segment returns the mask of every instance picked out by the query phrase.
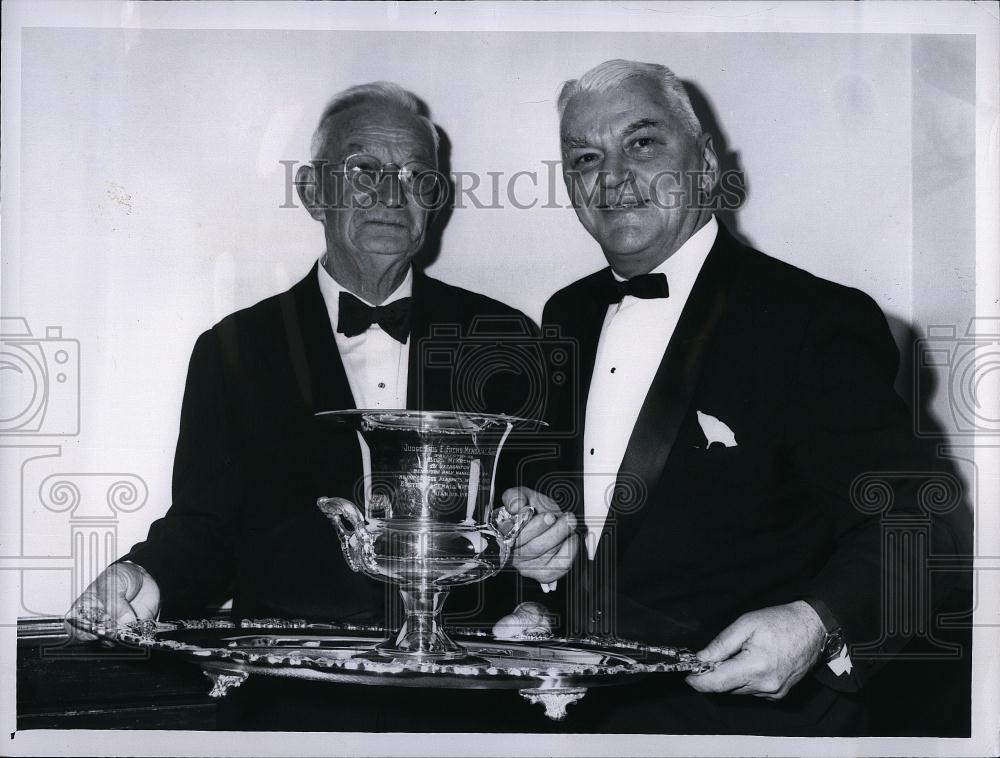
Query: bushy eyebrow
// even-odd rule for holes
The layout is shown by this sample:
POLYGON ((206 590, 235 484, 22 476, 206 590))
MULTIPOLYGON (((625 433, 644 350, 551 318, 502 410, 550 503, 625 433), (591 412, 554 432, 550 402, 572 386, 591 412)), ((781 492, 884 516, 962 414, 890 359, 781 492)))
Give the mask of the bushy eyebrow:
MULTIPOLYGON (((355 154, 373 154, 378 150, 365 143, 352 141, 347 143, 345 147, 346 152, 344 157, 355 154)), ((434 163, 433 155, 422 148, 418 148, 416 151, 406 162, 415 161, 427 163, 434 163)))
POLYGON ((591 144, 584 138, 568 135, 561 138, 561 144, 563 148, 586 148, 591 144))
POLYGON ((624 128, 622 132, 623 136, 629 136, 639 130, 652 127, 663 127, 663 122, 652 119, 640 119, 640 120, 633 122, 624 128))
MULTIPOLYGON (((638 131, 646 128, 665 127, 664 122, 654 119, 644 118, 633 122, 626 126, 621 132, 622 136, 627 137, 638 131)), ((570 135, 566 135, 561 138, 561 144, 564 149, 581 148, 589 147, 592 144, 586 138, 570 135)))

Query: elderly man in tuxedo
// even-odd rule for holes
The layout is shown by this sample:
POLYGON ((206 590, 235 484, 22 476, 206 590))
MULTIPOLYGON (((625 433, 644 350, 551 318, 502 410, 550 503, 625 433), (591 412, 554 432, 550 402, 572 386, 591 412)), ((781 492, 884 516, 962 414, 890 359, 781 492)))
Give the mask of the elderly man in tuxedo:
MULTIPOLYGON (((232 597, 233 618, 280 617, 381 625, 396 593, 347 567, 332 528, 315 506, 320 495, 358 499, 364 459, 355 434, 318 426, 317 411, 356 408, 455 410, 519 413, 529 390, 507 373, 480 375, 470 396, 455 395, 455 365, 422 359, 432 349, 439 356, 458 349, 462 338, 490 343, 494 364, 508 340, 531 338, 535 327, 521 313, 487 297, 433 279, 412 267, 413 258, 424 246, 430 218, 441 202, 442 178, 437 173, 438 134, 413 95, 393 83, 379 82, 350 88, 335 97, 324 112, 313 139, 313 160, 298 169, 297 185, 304 207, 323 227, 326 249, 303 279, 287 291, 231 315, 199 336, 190 361, 173 473, 173 503, 166 515, 151 526, 147 539, 106 570, 76 602, 69 614, 97 608, 118 622, 156 617, 201 617, 207 605, 232 597)), ((365 730, 420 727, 424 698, 394 710, 382 688, 286 687, 281 683, 252 681, 225 699, 226 708, 241 702, 244 710, 224 720, 232 728, 304 728, 365 730), (387 720, 385 711, 413 714, 408 722, 387 720), (275 691, 248 698, 252 689, 275 691)), ((476 732, 485 702, 467 698, 456 704, 428 703, 453 723, 435 726, 476 732)), ((476 587, 465 600, 453 597, 448 610, 477 611, 491 622, 512 607, 512 596, 502 600, 504 611, 485 611, 476 587)))
MULTIPOLYGON (((709 674, 650 678, 641 686, 591 693, 569 713, 568 730, 674 733, 853 734, 865 728, 855 691, 871 672, 870 662, 852 659, 849 646, 880 641, 882 572, 898 570, 881 562, 879 518, 854 506, 851 485, 868 472, 929 472, 935 465, 914 443, 907 409, 893 388, 899 357, 883 315, 868 295, 809 274, 740 244, 715 218, 709 201, 720 177, 711 135, 703 130, 680 81, 664 66, 617 60, 605 62, 563 86, 558 99, 564 178, 580 222, 601 246, 609 266, 555 293, 544 308, 543 326, 578 345, 576 381, 549 386, 548 417, 560 457, 533 475, 534 488, 504 493, 514 511, 525 501, 553 512, 558 506, 545 493, 573 493, 562 504, 580 523, 535 524, 522 538, 544 548, 522 572, 548 583, 561 573, 558 563, 577 557, 557 593, 542 598, 571 634, 613 634, 659 644, 691 646, 716 667, 709 674)), ((916 510, 915 481, 896 478, 895 510, 916 510)), ((937 551, 951 548, 951 533, 936 523, 937 551)))

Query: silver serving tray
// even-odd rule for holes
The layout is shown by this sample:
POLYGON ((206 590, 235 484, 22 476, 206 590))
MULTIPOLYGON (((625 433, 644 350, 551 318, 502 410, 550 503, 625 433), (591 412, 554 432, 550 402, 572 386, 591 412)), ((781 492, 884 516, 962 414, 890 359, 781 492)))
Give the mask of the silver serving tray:
POLYGON ((548 717, 558 721, 566 716, 566 707, 582 698, 589 687, 627 684, 649 674, 676 672, 702 672, 712 668, 689 651, 610 638, 557 638, 497 640, 485 631, 471 630, 450 633, 454 640, 467 649, 470 657, 452 661, 437 661, 382 657, 372 649, 385 638, 381 627, 265 619, 234 622, 217 620, 163 622, 141 621, 114 628, 74 621, 83 629, 115 643, 178 654, 198 663, 212 682, 211 696, 221 697, 252 675, 271 676, 384 686, 486 689, 517 689, 528 701, 544 704, 548 717))

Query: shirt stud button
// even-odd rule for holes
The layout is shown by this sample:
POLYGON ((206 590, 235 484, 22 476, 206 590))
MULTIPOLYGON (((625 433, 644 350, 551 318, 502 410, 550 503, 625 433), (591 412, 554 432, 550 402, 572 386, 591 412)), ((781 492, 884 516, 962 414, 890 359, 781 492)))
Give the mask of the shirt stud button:
POLYGON ((380 382, 379 381, 378 386, 380 389, 384 389, 385 388, 385 384, 384 382, 380 382))
POLYGON ((590 449, 590 454, 593 455, 595 454, 595 449, 593 448, 590 449))
POLYGON ((612 367, 610 370, 610 373, 614 374, 616 370, 616 367, 612 367))

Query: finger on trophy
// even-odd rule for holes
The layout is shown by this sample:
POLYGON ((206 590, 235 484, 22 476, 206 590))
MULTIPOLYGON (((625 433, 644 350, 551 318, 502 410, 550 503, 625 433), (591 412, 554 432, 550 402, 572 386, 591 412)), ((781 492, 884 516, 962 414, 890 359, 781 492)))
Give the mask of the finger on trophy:
POLYGON ((505 509, 512 515, 516 515, 523 507, 527 507, 530 503, 529 490, 525 487, 511 487, 503 492, 501 498, 505 509))
POLYGON ((570 535, 569 539, 563 542, 555 552, 549 562, 549 568, 564 574, 569 571, 576 556, 579 544, 579 535, 574 533, 570 535))
POLYGON ((538 553, 529 561, 533 566, 540 570, 547 570, 568 568, 569 563, 567 559, 567 553, 566 549, 567 541, 565 540, 543 552, 538 553))
POLYGON ((520 504, 515 513, 505 505, 499 508, 494 508, 491 513, 490 521, 503 537, 518 541, 525 525, 529 524, 535 513, 534 506, 520 504))
POLYGON ((576 519, 574 515, 569 513, 558 514, 550 513, 544 513, 530 521, 522 531, 518 544, 521 549, 533 555, 544 553, 563 544, 569 537, 575 533, 576 525, 576 519))
POLYGON ((548 512, 558 514, 562 513, 562 508, 550 497, 540 492, 533 492, 532 503, 537 511, 542 512, 548 512))
POLYGON ((543 590, 548 591, 554 590, 556 581, 563 576, 570 570, 578 550, 579 542, 579 536, 574 533, 558 544, 542 552, 526 551, 515 552, 513 562, 515 569, 523 576, 534 579, 543 585, 543 590))

